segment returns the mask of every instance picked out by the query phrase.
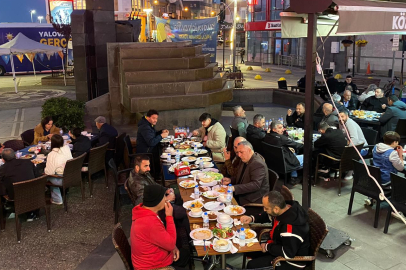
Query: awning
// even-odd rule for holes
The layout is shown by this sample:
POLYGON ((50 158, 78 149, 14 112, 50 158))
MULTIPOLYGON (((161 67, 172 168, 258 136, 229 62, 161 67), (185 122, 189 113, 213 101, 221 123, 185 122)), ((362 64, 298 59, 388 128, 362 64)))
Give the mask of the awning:
MULTIPOLYGON (((406 34, 406 3, 398 3, 382 1, 352 0, 333 0, 331 8, 318 17, 318 36, 326 36, 332 27, 338 19, 338 27, 331 32, 331 36, 362 35, 397 34, 406 34)), ((287 37, 294 38, 307 36, 307 15, 303 14, 297 14, 289 8, 286 12, 281 13, 282 29, 282 37, 287 37)))

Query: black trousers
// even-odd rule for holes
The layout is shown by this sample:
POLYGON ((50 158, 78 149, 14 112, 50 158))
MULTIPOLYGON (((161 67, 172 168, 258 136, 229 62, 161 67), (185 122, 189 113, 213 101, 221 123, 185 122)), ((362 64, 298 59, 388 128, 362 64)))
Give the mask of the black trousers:
POLYGON ((249 253, 249 255, 248 256, 252 258, 247 264, 247 269, 252 269, 266 267, 272 266, 272 261, 276 258, 268 253, 258 252, 252 252, 254 253, 249 253))
POLYGON ((179 258, 176 262, 174 261, 171 266, 172 266, 177 270, 185 270, 189 268, 187 267, 190 259, 190 255, 188 250, 183 248, 180 248, 179 250, 180 254, 179 258))

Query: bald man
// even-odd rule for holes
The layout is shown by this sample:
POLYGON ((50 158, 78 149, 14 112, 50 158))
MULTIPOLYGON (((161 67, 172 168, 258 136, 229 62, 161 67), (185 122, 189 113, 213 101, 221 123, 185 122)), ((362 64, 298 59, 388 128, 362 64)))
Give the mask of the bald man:
POLYGON ((247 140, 243 137, 236 137, 234 141, 233 146, 233 150, 228 152, 226 148, 223 149, 223 151, 225 159, 225 164, 221 169, 221 173, 224 175, 231 177, 235 176, 236 172, 236 170, 238 167, 241 161, 241 159, 235 154, 239 143, 247 140))
POLYGON ((357 99, 353 97, 352 92, 349 90, 345 90, 342 97, 342 102, 341 102, 344 107, 348 110, 356 110, 357 108, 357 99))
POLYGON ((336 114, 333 113, 333 105, 329 103, 325 103, 322 109, 324 116, 321 121, 320 124, 325 123, 329 124, 327 125, 334 128, 338 128, 339 124, 338 118, 336 114))

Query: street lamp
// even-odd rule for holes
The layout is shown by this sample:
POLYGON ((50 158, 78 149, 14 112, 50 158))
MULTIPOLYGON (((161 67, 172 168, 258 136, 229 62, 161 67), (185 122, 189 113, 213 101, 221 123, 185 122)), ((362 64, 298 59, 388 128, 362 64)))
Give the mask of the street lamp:
POLYGON ((41 23, 43 18, 45 18, 43 16, 39 16, 37 17, 39 21, 39 23, 41 23))
POLYGON ((215 14, 215 12, 213 11, 211 11, 211 15, 214 16, 215 14))
POLYGON ((153 11, 152 8, 146 8, 148 9, 144 9, 144 13, 145 12, 147 13, 147 17, 148 33, 148 37, 147 42, 149 41, 150 37, 150 29, 151 31, 150 26, 151 28, 150 21, 150 13, 153 11))
POLYGON ((185 7, 184 10, 187 11, 188 11, 188 7, 185 7))
POLYGON ((35 10, 30 10, 31 20, 33 23, 33 14, 37 13, 36 12, 35 10))

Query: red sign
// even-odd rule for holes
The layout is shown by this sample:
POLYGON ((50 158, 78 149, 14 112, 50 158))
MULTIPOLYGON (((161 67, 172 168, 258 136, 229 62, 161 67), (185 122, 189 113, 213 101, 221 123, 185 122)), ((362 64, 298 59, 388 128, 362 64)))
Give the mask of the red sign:
POLYGON ((257 5, 257 0, 248 0, 248 5, 257 5))
POLYGON ((259 22, 249 22, 245 23, 245 31, 274 31, 281 30, 281 21, 261 21, 259 22))

